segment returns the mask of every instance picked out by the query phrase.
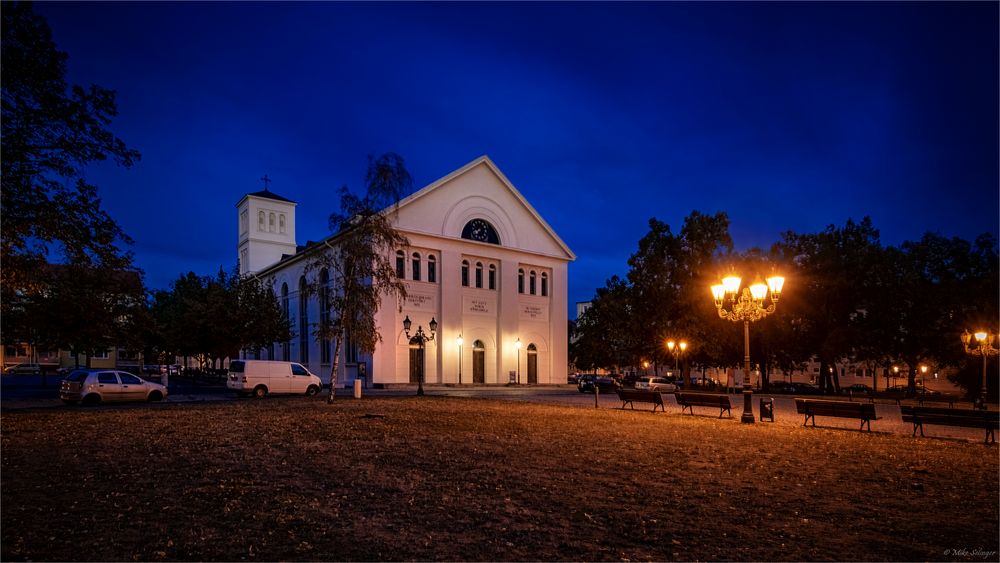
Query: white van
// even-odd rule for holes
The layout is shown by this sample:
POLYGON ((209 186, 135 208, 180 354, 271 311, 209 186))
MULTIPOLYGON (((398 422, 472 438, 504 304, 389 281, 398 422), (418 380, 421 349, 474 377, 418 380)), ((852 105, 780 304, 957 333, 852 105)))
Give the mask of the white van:
POLYGON ((227 388, 235 391, 241 396, 252 393, 255 397, 262 398, 271 393, 283 393, 304 394, 310 396, 317 394, 322 389, 322 380, 300 364, 291 362, 255 360, 238 360, 230 362, 227 380, 227 388))

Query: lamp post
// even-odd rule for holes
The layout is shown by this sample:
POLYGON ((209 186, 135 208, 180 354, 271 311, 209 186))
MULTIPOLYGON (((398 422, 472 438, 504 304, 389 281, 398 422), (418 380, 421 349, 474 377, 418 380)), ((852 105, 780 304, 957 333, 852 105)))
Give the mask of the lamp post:
POLYGON ((895 387, 897 384, 897 379, 899 371, 899 366, 893 366, 893 386, 895 387))
MULTIPOLYGON (((412 338, 417 339, 420 352, 420 376, 418 379, 418 385, 417 396, 424 396, 423 383, 425 376, 425 357, 424 352, 426 342, 434 340, 438 325, 433 316, 429 324, 430 332, 430 336, 427 336, 420 325, 412 338)), ((410 339, 410 330, 412 323, 407 315, 403 322, 404 331, 408 339, 410 339)))
POLYGON ((992 334, 985 331, 979 331, 974 334, 974 343, 972 334, 971 336, 966 330, 961 336, 961 340, 964 346, 965 352, 971 355, 977 355, 982 356, 982 385, 977 407, 986 410, 987 386, 987 360, 989 356, 997 355, 1000 351, 995 346, 998 340, 998 335, 992 334))
POLYGON ((462 353, 463 339, 460 333, 456 340, 459 350, 459 358, 458 381, 459 385, 463 384, 462 383, 462 353))
POLYGON ((667 349, 675 357, 675 371, 679 371, 679 357, 682 356, 686 349, 687 345, 686 341, 682 340, 678 343, 671 339, 666 342, 667 349))
POLYGON ((648 375, 649 362, 645 360, 642 363, 643 368, 644 372, 644 375, 648 375))
POLYGON ((733 274, 723 279, 721 284, 713 285, 711 289, 719 317, 735 322, 743 321, 745 350, 744 365, 744 409, 740 422, 751 424, 755 422, 752 407, 752 386, 750 380, 749 323, 760 320, 774 312, 782 290, 784 278, 780 276, 774 276, 767 279, 767 284, 758 281, 740 292, 741 278, 733 274), (767 307, 763 306, 769 290, 771 302, 767 307), (724 308, 727 298, 731 305, 730 311, 724 308))
POLYGON ((520 339, 521 338, 517 338, 515 345, 517 352, 517 378, 516 380, 518 385, 520 385, 520 350, 522 345, 520 339))

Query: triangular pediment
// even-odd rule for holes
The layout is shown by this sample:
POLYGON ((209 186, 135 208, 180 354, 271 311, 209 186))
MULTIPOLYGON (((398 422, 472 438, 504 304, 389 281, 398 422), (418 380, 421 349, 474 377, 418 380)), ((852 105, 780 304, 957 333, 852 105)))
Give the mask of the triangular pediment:
POLYGON ((487 156, 483 156, 401 200, 395 222, 400 231, 459 239, 466 224, 475 219, 486 220, 496 230, 501 246, 573 261, 576 256, 547 223, 487 156))

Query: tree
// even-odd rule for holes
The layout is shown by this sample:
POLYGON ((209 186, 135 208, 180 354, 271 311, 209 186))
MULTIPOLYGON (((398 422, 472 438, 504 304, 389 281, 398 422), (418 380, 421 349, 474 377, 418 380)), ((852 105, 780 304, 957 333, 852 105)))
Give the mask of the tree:
POLYGON ((399 201, 412 185, 412 180, 401 156, 388 152, 378 158, 370 157, 365 177, 366 193, 360 197, 351 193, 345 185, 339 190, 340 210, 330 216, 330 227, 335 234, 330 247, 319 247, 306 267, 307 279, 312 278, 305 289, 308 294, 322 294, 322 302, 328 304, 328 311, 322 311, 313 336, 320 341, 332 341, 334 345, 330 372, 331 392, 328 400, 332 403, 341 350, 347 337, 364 353, 372 353, 382 338, 374 317, 378 309, 384 302, 395 299, 400 310, 406 295, 405 283, 397 277, 392 259, 396 250, 409 244, 407 238, 396 230, 393 224, 399 201), (328 272, 328 283, 324 285, 315 274, 323 270, 328 272))
MULTIPOLYGON (((141 157, 105 128, 117 113, 114 92, 97 86, 68 86, 64 78, 67 55, 57 50, 46 21, 33 13, 30 2, 5 2, 2 11, 2 47, 0 53, 2 104, 2 158, 0 162, 0 197, 3 203, 3 220, 0 224, 0 257, 4 263, 0 273, 0 314, 28 312, 23 306, 41 302, 47 281, 36 273, 47 267, 52 253, 62 256, 59 262, 101 272, 93 282, 113 280, 118 273, 132 270, 132 255, 119 249, 118 244, 131 244, 131 240, 101 207, 96 187, 85 181, 84 172, 90 163, 109 160, 128 168, 141 157)), ((114 287, 104 287, 98 294, 114 293, 114 287)), ((5 339, 9 340, 14 333, 5 330, 5 339)))
POLYGON ((805 339, 804 349, 817 358, 820 365, 819 388, 826 393, 839 393, 839 375, 834 368, 836 361, 851 357, 858 341, 857 322, 867 305, 866 294, 870 297, 867 273, 871 271, 882 257, 879 233, 866 216, 860 223, 849 219, 842 229, 831 225, 820 233, 803 235, 787 232, 775 248, 784 263, 794 264, 793 283, 797 290, 786 299, 786 305, 795 312, 792 318, 799 336, 805 339))

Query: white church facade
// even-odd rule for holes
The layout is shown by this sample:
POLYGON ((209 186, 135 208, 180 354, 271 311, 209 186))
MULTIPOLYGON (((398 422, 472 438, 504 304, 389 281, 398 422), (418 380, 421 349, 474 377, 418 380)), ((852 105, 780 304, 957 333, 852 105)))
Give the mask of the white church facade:
MULTIPOLYGON (((409 247, 396 249, 392 258, 398 277, 405 280, 408 294, 400 312, 394 300, 380 307, 375 319, 383 339, 371 355, 362 354, 348 341, 342 350, 335 386, 349 385, 360 375, 377 387, 417 383, 422 365, 426 384, 547 384, 567 382, 568 263, 576 256, 487 156, 483 156, 401 200, 394 227, 409 239, 409 247), (423 348, 406 336, 403 324, 406 317, 412 322, 411 338, 419 326, 427 334, 433 318, 438 330, 423 348)), ((316 297, 303 295, 308 255, 336 242, 332 236, 304 250, 295 241, 295 202, 266 190, 245 195, 237 205, 239 227, 238 254, 241 274, 254 275, 271 283, 293 326, 294 338, 248 354, 252 357, 300 362, 329 383, 333 345, 317 340, 312 333, 322 310, 316 297)))

